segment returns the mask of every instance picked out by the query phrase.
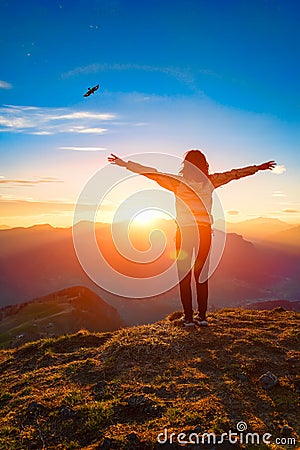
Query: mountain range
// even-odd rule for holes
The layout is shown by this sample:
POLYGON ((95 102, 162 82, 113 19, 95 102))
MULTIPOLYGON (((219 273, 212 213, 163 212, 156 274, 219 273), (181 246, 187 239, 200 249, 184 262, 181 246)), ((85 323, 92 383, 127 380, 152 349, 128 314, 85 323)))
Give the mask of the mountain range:
POLYGON ((285 250, 300 254, 300 225, 287 223, 278 219, 273 219, 261 217, 234 223, 230 222, 226 222, 226 229, 228 233, 234 233, 242 235, 246 239, 260 243, 263 245, 272 245, 285 250))
MULTIPOLYGON (((142 323, 151 323, 160 319, 180 306, 178 287, 176 287, 158 296, 144 299, 136 299, 120 297, 105 291, 90 280, 79 264, 73 245, 71 228, 55 228, 49 225, 39 225, 31 227, 0 230, 0 306, 22 303, 67 288, 78 286, 84 286, 91 289, 106 302, 116 308, 126 324, 131 325, 142 323)), ((288 250, 282 245, 267 245, 246 240, 243 236, 233 233, 227 233, 226 245, 220 264, 210 280, 210 309, 231 306, 240 306, 259 301, 280 299, 293 301, 300 299, 300 290, 298 278, 300 263, 299 255, 288 250)), ((114 265, 136 275, 143 274, 146 265, 137 264, 126 267, 122 258, 114 253, 112 243, 109 239, 109 227, 105 224, 96 224, 96 237, 106 248, 107 254, 112 256, 114 265)), ((145 248, 145 241, 142 233, 135 236, 135 245, 145 248)), ((166 261, 161 258, 160 267, 166 266, 166 261)), ((292 233, 292 228, 281 233, 292 233)), ((147 269, 151 276, 152 266, 147 269)))

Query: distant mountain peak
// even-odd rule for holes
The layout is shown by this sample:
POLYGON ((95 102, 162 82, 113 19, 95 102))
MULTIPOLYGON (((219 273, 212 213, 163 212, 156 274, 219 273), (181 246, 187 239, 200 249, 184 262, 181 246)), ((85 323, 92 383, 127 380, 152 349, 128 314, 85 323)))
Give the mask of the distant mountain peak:
POLYGON ((18 345, 23 342, 36 340, 41 338, 58 336, 67 333, 74 333, 81 329, 85 329, 95 332, 103 332, 116 330, 124 326, 123 322, 115 308, 106 302, 94 292, 90 289, 84 286, 72 286, 46 295, 21 304, 8 306, 1 309, 0 313, 1 329, 3 334, 0 338, 0 345, 5 346, 13 346, 18 345), (17 330, 22 330, 21 336, 17 330))
POLYGON ((235 222, 227 222, 233 225, 252 224, 280 224, 288 226, 286 227, 290 226, 290 224, 277 218, 272 218, 260 216, 261 217, 256 217, 251 219, 247 219, 247 220, 234 223, 235 222))
POLYGON ((39 224, 33 225, 27 228, 27 229, 36 230, 51 230, 56 228, 51 225, 47 223, 44 224, 39 224))

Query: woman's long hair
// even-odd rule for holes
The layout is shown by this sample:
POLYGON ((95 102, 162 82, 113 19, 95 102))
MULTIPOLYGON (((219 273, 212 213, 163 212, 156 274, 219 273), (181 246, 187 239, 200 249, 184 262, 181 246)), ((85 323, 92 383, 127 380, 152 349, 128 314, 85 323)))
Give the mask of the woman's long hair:
POLYGON ((209 177, 209 165, 205 156, 200 150, 190 150, 185 153, 181 168, 179 174, 187 178, 193 178, 197 179, 197 173, 199 169, 205 176, 209 177), (185 164, 186 160, 189 163, 185 164))

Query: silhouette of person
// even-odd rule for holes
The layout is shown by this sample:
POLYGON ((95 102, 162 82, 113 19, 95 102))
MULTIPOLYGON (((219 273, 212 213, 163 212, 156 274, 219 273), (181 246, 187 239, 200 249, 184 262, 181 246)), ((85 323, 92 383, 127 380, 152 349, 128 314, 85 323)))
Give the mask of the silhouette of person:
POLYGON ((206 317, 208 298, 208 272, 209 254, 211 245, 212 223, 211 211, 213 190, 233 180, 252 175, 261 170, 273 169, 276 164, 274 160, 265 163, 232 170, 221 173, 209 174, 209 165, 204 154, 199 150, 190 150, 185 153, 181 168, 178 175, 168 174, 161 172, 154 168, 145 166, 131 161, 126 162, 112 153, 108 158, 109 162, 144 176, 155 181, 161 186, 173 192, 176 197, 176 216, 178 225, 176 235, 177 267, 179 282, 180 296, 184 314, 181 320, 185 327, 202 326, 208 326, 206 317), (193 273, 196 285, 198 312, 193 317, 192 287, 191 288, 192 274, 193 273), (193 260, 193 251, 195 256, 193 260))

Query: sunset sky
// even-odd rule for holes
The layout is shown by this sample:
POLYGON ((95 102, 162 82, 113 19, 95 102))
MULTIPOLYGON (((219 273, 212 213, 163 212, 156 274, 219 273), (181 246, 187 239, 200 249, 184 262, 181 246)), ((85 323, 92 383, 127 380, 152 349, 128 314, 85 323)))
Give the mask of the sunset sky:
MULTIPOLYGON (((107 164, 107 156, 112 152, 126 159, 128 155, 152 152, 180 157, 188 149, 199 148, 207 155, 212 173, 228 170, 275 159, 279 166, 278 173, 264 172, 240 181, 234 181, 218 190, 227 221, 240 221, 261 216, 280 219, 292 223, 300 223, 299 181, 300 163, 300 27, 300 3, 296 0, 185 0, 170 0, 145 2, 129 0, 27 0, 0 0, 0 47, 1 57, 0 86, 0 225, 19 226, 47 223, 57 226, 71 226, 75 202, 86 183, 95 172, 107 164), (86 89, 100 83, 100 89, 92 96, 83 98, 86 89)), ((153 186, 150 181, 142 181, 137 177, 131 187, 122 189, 123 195, 153 186)), ((114 195, 107 203, 99 220, 110 220, 116 205, 114 195)))

